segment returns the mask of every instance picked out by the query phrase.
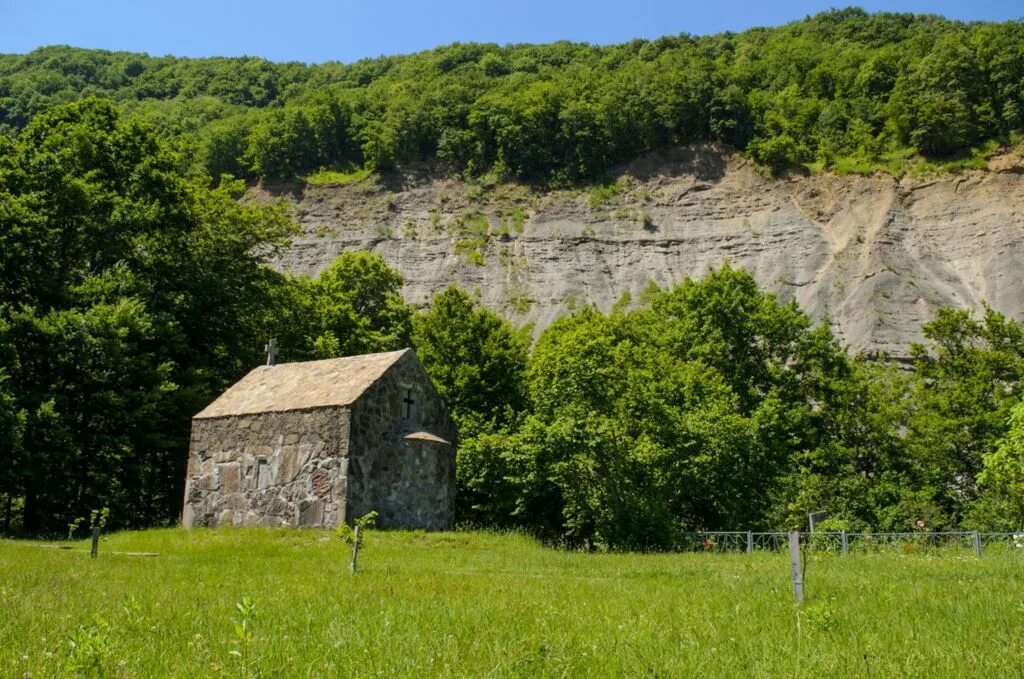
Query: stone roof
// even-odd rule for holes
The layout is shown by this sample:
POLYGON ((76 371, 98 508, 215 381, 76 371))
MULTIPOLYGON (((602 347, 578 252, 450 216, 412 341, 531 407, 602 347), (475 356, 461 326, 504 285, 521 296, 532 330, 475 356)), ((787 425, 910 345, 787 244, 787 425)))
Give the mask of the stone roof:
POLYGON ((352 404, 401 357, 412 349, 398 351, 315 361, 287 363, 255 368, 193 418, 202 419, 261 413, 299 410, 322 407, 348 406, 352 404))
POLYGON ((416 431, 403 436, 404 440, 416 440, 448 445, 452 445, 449 441, 429 432, 423 431, 416 431))

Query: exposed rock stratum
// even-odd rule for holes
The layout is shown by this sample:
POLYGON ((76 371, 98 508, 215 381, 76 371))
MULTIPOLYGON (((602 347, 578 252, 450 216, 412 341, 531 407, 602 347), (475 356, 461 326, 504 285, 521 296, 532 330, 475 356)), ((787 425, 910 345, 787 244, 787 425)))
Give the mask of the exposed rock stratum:
POLYGON ((726 261, 749 270, 763 287, 784 300, 795 299, 814 320, 828 319, 837 335, 855 351, 906 356, 910 342, 921 340, 921 327, 942 306, 981 310, 983 302, 1019 320, 1024 314, 1024 165, 1016 155, 996 156, 987 170, 925 178, 817 174, 780 180, 764 178, 753 164, 723 148, 702 145, 668 150, 646 156, 617 170, 612 188, 544 191, 518 185, 474 186, 452 178, 438 179, 426 170, 339 186, 253 188, 250 200, 286 199, 304 231, 278 265, 291 272, 316 274, 344 250, 363 249, 379 253, 405 276, 405 296, 412 304, 427 305, 434 294, 453 282, 480 293, 483 302, 518 323, 533 322, 541 330, 570 308, 592 302, 605 311, 627 292, 635 299, 652 282, 663 286, 703 274, 726 261))

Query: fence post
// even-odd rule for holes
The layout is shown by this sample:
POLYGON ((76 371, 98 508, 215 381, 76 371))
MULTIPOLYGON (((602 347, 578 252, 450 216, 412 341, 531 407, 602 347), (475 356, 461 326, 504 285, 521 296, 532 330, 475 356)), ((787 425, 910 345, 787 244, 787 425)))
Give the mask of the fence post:
POLYGON ((845 530, 841 532, 841 555, 848 555, 848 538, 847 533, 845 530))
POLYGON ((753 535, 752 531, 747 531, 747 538, 746 553, 752 553, 753 549, 753 535))
POLYGON ((799 538, 799 532, 794 531, 790 531, 788 535, 791 569, 795 599, 797 604, 802 604, 804 597, 803 578, 801 566, 799 538))
POLYGON ((980 539, 980 535, 978 531, 973 531, 972 536, 975 553, 979 559, 982 555, 982 548, 980 539))
POLYGON ((92 528, 91 558, 96 558, 98 554, 98 548, 100 532, 100 528, 97 526, 92 528))

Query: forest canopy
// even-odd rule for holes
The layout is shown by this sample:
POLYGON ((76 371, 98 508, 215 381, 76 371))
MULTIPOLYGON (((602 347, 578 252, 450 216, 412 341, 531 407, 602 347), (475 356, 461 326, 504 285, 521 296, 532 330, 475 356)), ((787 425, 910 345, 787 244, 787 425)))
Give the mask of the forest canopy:
POLYGON ((969 159, 1019 139, 1024 129, 1024 22, 964 23, 927 15, 869 13, 853 8, 827 12, 782 26, 707 36, 678 35, 606 46, 561 42, 544 45, 455 44, 411 55, 324 64, 274 63, 256 58, 191 59, 60 47, 44 47, 26 55, 0 55, 0 130, 17 131, 48 107, 86 97, 108 97, 134 118, 144 120, 179 149, 189 148, 190 169, 217 178, 223 173, 254 179, 290 178, 321 169, 361 167, 380 172, 406 162, 433 161, 454 172, 565 184, 598 178, 613 165, 671 143, 717 141, 741 150, 775 173, 800 165, 846 171, 900 170, 917 159, 969 159))

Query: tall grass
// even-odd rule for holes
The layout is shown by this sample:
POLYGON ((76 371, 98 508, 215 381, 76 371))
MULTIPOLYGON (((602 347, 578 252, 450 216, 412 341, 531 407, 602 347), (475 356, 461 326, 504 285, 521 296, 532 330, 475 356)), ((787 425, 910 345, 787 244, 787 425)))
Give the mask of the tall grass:
POLYGON ((839 676, 1020 676, 1024 668, 1024 559, 1012 551, 977 558, 967 555, 809 555, 806 576, 807 604, 794 608, 786 555, 776 553, 647 555, 568 553, 547 549, 522 536, 479 533, 371 533, 360 556, 360 573, 349 573, 347 548, 329 532, 288 530, 167 530, 115 534, 102 544, 99 559, 90 560, 85 542, 65 551, 44 543, 0 541, 0 676, 57 676, 68 670, 119 677, 236 675, 240 676, 839 676), (136 556, 127 552, 156 552, 160 556, 136 556))

